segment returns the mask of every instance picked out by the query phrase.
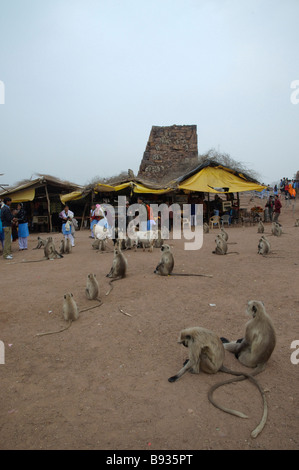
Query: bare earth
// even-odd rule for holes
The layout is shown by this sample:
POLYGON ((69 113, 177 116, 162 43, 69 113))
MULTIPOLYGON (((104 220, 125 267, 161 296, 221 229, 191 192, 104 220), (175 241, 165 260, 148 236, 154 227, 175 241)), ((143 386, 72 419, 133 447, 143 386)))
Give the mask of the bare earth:
MULTIPOLYGON (((110 450, 299 449, 299 366, 291 363, 291 343, 299 338, 298 312, 299 302, 299 227, 294 227, 295 218, 299 218, 299 206, 286 208, 282 199, 283 207, 280 222, 285 233, 280 237, 268 236, 274 253, 267 258, 256 254, 259 237, 256 226, 237 226, 229 228, 229 251, 239 251, 240 255, 214 256, 216 229, 204 235, 203 247, 198 251, 184 251, 184 240, 171 241, 175 258, 175 272, 212 274, 214 278, 196 277, 162 277, 152 274, 160 258, 160 250, 155 249, 153 253, 127 251, 128 274, 125 279, 115 282, 113 291, 107 297, 108 281, 106 277, 112 262, 112 252, 101 254, 92 250, 89 231, 76 232, 76 245, 71 254, 57 260, 21 264, 22 260, 37 260, 43 258, 43 250, 32 250, 37 244, 37 234, 30 234, 27 252, 19 252, 17 242, 13 243, 13 262, 0 259, 1 281, 0 322, 0 340, 5 344, 5 364, 0 365, 1 395, 0 420, 0 449, 103 449, 110 450), (265 371, 257 377, 267 394, 268 418, 264 431, 254 440, 250 434, 262 417, 262 400, 256 388, 248 381, 223 387, 215 392, 215 398, 224 405, 244 412, 250 418, 241 419, 222 412, 211 405, 207 397, 209 387, 219 381, 229 379, 228 375, 187 374, 174 384, 166 380, 179 370, 187 356, 187 350, 176 342, 180 329, 193 326, 202 326, 233 340, 243 336, 246 320, 245 312, 247 300, 262 300, 274 323, 277 334, 277 344, 265 371), (62 301, 65 293, 72 292, 80 309, 97 303, 85 298, 86 277, 89 272, 96 273, 100 286, 103 306, 80 314, 79 319, 67 330, 58 334, 40 337, 36 333, 62 328, 65 324, 62 315, 62 301)), ((236 370, 245 370, 232 354, 226 352, 225 365, 236 370)), ((242 207, 253 207, 247 195, 242 195, 242 207)), ((53 235, 56 246, 63 236, 58 233, 53 235)), ((255 198, 255 204, 264 206, 265 202, 255 198)), ((272 225, 266 224, 266 232, 270 233, 272 225)))

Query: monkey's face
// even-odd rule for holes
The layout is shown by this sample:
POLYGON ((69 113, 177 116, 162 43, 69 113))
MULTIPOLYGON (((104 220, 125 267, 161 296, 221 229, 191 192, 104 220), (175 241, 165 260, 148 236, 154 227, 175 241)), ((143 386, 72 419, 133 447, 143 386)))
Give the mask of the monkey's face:
POLYGON ((189 346, 189 344, 192 340, 191 336, 185 332, 183 330, 180 334, 178 342, 184 346, 188 348, 189 346))
POLYGON ((68 293, 64 295, 64 299, 69 299, 74 296, 73 295, 72 293, 68 293))
POLYGON ((252 300, 253 301, 248 301, 248 304, 246 312, 247 314, 252 316, 254 318, 257 316, 259 311, 262 306, 263 308, 263 302, 259 301, 256 301, 252 300))
POLYGON ((163 252, 166 251, 170 251, 170 249, 169 245, 163 244, 161 248, 162 253, 163 252))

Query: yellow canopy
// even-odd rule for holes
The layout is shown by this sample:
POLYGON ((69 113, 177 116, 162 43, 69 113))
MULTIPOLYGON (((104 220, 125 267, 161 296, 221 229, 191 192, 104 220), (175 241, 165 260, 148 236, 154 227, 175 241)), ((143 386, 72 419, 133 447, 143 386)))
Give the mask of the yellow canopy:
POLYGON ((217 193, 222 192, 225 187, 225 192, 229 192, 258 191, 262 191, 266 186, 255 183, 249 181, 240 173, 236 175, 231 171, 225 167, 219 166, 214 167, 210 166, 204 168, 186 180, 179 184, 179 189, 193 191, 217 193))
MULTIPOLYGON (((25 202, 32 201, 35 197, 35 189, 33 188, 28 188, 23 190, 17 191, 14 193, 9 193, 9 197, 10 197, 13 203, 21 202, 25 202)), ((0 196, 3 198, 6 196, 4 195, 0 196)))
POLYGON ((63 204, 64 204, 69 201, 73 200, 77 200, 82 198, 83 196, 83 192, 81 191, 74 191, 68 194, 60 195, 60 199, 63 204))
POLYGON ((153 189, 145 186, 141 184, 135 183, 133 185, 133 189, 134 193, 141 193, 160 194, 164 194, 174 190, 170 188, 162 189, 153 189))
POLYGON ((128 181, 128 183, 124 183, 117 186, 113 186, 105 184, 97 184, 94 188, 95 192, 108 192, 119 191, 131 185, 130 184, 128 181))

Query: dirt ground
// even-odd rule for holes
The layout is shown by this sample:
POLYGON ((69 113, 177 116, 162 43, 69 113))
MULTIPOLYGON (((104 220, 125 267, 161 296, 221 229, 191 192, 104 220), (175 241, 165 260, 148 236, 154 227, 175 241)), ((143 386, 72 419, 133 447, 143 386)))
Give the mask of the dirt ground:
MULTIPOLYGON (((37 244, 37 234, 30 234, 28 241, 28 251, 19 253, 17 241, 13 243, 13 261, 0 260, 1 282, 0 319, 0 338, 5 348, 5 364, 0 364, 1 396, 0 419, 0 449, 30 449, 182 450, 198 450, 299 449, 299 365, 291 363, 291 343, 299 338, 298 310, 299 306, 298 276, 299 268, 299 227, 294 227, 295 218, 299 218, 299 206, 286 208, 282 199, 283 207, 280 219, 284 232, 281 237, 268 236, 274 253, 267 258, 256 254, 259 237, 256 226, 233 226, 229 227, 229 251, 239 251, 239 255, 217 256, 212 254, 218 228, 205 235, 202 248, 197 251, 184 251, 184 240, 170 240, 175 259, 175 272, 212 274, 213 278, 199 277, 161 277, 152 273, 160 258, 160 249, 155 249, 153 253, 127 251, 128 273, 126 278, 114 283, 114 288, 107 297, 108 281, 106 277, 112 262, 112 252, 101 254, 92 250, 89 230, 77 231, 73 252, 62 259, 24 264, 21 260, 37 260, 43 258, 43 250, 32 250, 37 244), (246 321, 245 309, 249 299, 262 300, 273 321, 277 334, 277 344, 265 371, 257 377, 266 393, 268 405, 268 420, 262 433, 254 440, 250 435, 262 417, 262 401, 258 390, 247 381, 222 387, 214 395, 218 402, 246 413, 249 419, 241 419, 222 412, 209 403, 207 395, 210 386, 229 377, 225 374, 186 374, 177 383, 169 383, 167 379, 179 370, 187 356, 187 350, 177 342, 180 329, 193 326, 202 326, 232 340, 242 337, 246 321), (96 303, 85 298, 86 277, 89 272, 96 273, 103 301, 102 306, 81 314, 68 330, 58 334, 38 337, 36 333, 59 329, 66 325, 61 314, 64 293, 72 292, 80 310, 96 303)), ((236 370, 245 370, 231 353, 226 352, 225 365, 236 370)), ((252 203, 244 192, 241 207, 266 204, 256 198, 252 203)), ((53 237, 58 246, 62 234, 54 233, 53 237)), ((266 224, 265 232, 270 233, 272 225, 266 224)))

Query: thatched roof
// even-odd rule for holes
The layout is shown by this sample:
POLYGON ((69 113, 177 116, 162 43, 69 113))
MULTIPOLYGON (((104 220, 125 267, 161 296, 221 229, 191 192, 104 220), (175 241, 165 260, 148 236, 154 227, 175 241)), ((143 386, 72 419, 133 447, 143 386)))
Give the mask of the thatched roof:
POLYGON ((179 177, 176 181, 180 183, 189 178, 195 174, 208 167, 222 167, 233 173, 234 175, 238 176, 242 176, 248 181, 253 183, 260 184, 260 183, 257 179, 252 177, 249 173, 244 172, 243 169, 235 167, 231 167, 223 164, 223 163, 216 160, 212 158, 207 158, 203 160, 202 159, 201 163, 183 175, 179 177))
POLYGON ((6 189, 0 192, 0 196, 8 195, 28 188, 36 188, 41 186, 48 185, 56 187, 61 190, 68 191, 72 191, 78 189, 82 189, 82 186, 72 183, 68 181, 64 181, 58 178, 48 175, 36 174, 39 178, 31 179, 25 179, 18 182, 15 185, 7 187, 6 189))

